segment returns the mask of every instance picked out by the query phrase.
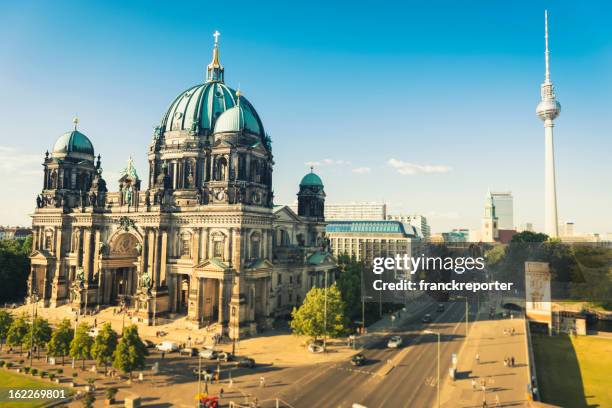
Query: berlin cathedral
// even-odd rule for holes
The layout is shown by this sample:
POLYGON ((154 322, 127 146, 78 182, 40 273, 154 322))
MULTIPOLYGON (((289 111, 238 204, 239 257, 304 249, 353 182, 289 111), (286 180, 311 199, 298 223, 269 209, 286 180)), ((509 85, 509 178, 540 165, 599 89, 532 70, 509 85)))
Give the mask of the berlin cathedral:
POLYGON ((36 199, 36 209, 33 215, 33 249, 28 291, 30 301, 36 296, 47 308, 68 304, 75 311, 89 311, 115 305, 130 310, 134 321, 154 325, 157 319, 171 319, 185 316, 191 327, 209 326, 219 333, 236 338, 270 327, 275 318, 287 316, 294 306, 299 306, 310 288, 333 283, 337 271, 336 260, 330 255, 325 233, 324 205, 325 195, 322 180, 312 171, 299 182, 297 214, 287 206, 275 206, 272 186, 273 160, 271 140, 253 106, 244 96, 224 83, 224 69, 219 60, 218 34, 216 32, 212 60, 207 67, 205 81, 182 92, 172 102, 154 132, 147 154, 149 164, 147 181, 143 184, 130 158, 117 183, 118 191, 110 192, 103 176, 100 155, 95 155, 93 144, 74 120, 74 129, 62 135, 45 155, 43 189, 36 199))

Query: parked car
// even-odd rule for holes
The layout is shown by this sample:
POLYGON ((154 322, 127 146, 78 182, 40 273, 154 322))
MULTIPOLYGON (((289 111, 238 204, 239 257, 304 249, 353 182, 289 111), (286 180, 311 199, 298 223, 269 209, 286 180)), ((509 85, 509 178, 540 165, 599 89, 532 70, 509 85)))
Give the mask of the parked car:
POLYGON ((203 349, 202 351, 201 349, 198 355, 203 358, 212 360, 217 358, 218 353, 216 350, 208 349, 203 349))
POLYGON ((156 346, 156 349, 163 352, 173 352, 178 350, 179 349, 178 344, 170 341, 163 341, 156 346))
POLYGON ((88 335, 91 337, 95 337, 99 334, 100 328, 98 327, 93 327, 88 330, 88 335))
POLYGON ((144 339, 143 342, 146 348, 155 348, 156 346, 156 345, 153 341, 146 339, 144 339))
POLYGON ((242 357, 244 358, 240 358, 237 362, 237 366, 239 367, 248 368, 254 368, 256 364, 254 359, 246 357, 242 357))
POLYGON ((225 352, 219 352, 217 356, 218 359, 225 362, 231 361, 233 360, 233 356, 231 353, 225 352))
POLYGON ((437 306, 437 312, 442 312, 446 309, 445 308, 444 304, 440 303, 437 306))
POLYGON ((351 364, 355 366, 360 366, 364 364, 365 364, 366 358, 364 354, 360 353, 358 353, 351 358, 351 364))
POLYGON ((430 323, 432 321, 431 314, 428 313, 423 316, 422 321, 424 323, 430 323))
POLYGON ((196 356, 198 355, 198 351, 196 348, 190 347, 184 347, 179 350, 179 354, 181 355, 192 356, 196 356))
POLYGON ((401 337, 399 336, 393 336, 388 340, 387 347, 390 348, 400 348, 403 342, 401 337))
POLYGON ((207 381, 212 381, 213 376, 212 371, 207 368, 204 367, 200 369, 196 368, 194 368, 192 372, 194 377, 197 379, 199 376, 202 380, 207 381))

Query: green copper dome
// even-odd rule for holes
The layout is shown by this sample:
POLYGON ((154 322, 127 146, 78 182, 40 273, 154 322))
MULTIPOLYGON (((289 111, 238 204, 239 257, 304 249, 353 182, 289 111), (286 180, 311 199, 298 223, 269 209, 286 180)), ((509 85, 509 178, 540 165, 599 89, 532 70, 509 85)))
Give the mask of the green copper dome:
POLYGON ((304 176, 300 182, 300 186, 319 186, 323 187, 323 183, 320 177, 316 174, 312 172, 304 176))
POLYGON ((62 135, 55 143, 53 149, 53 153, 67 155, 71 153, 79 153, 94 156, 94 149, 91 142, 87 136, 75 129, 62 135))
POLYGON ((214 133, 233 132, 247 131, 258 135, 262 135, 260 123, 253 111, 241 101, 242 104, 229 109, 219 116, 214 127, 214 133))

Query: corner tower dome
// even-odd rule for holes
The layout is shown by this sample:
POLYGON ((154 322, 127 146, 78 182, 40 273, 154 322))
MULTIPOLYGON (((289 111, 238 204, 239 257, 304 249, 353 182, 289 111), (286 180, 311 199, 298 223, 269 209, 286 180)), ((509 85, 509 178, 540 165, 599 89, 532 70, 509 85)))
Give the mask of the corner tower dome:
POLYGON ((73 118, 74 130, 65 133, 57 139, 54 145, 52 153, 53 157, 60 158, 72 157, 93 160, 94 152, 93 144, 87 136, 77 130, 78 118, 73 118))
MULTIPOLYGON (((205 82, 187 89, 176 97, 162 118, 161 127, 163 131, 189 131, 198 135, 209 135, 213 133, 218 118, 226 111, 238 105, 238 99, 237 92, 224 83, 224 68, 219 61, 219 46, 218 42, 219 32, 214 32, 215 41, 211 63, 207 67, 205 82)), ((264 135, 263 126, 257 113, 253 107, 245 98, 241 97, 243 108, 256 124, 251 130, 260 135, 264 135)))

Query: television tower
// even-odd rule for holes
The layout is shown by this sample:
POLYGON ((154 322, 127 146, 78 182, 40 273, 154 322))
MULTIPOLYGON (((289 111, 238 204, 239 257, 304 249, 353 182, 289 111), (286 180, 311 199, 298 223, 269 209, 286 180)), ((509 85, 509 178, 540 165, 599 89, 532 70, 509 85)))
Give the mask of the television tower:
POLYGON ((545 79, 541 86, 541 101, 536 108, 536 112, 540 119, 544 122, 545 138, 545 232, 550 238, 558 238, 558 225, 555 168, 553 131, 554 125, 553 121, 559 116, 561 109, 561 105, 556 99, 553 84, 550 79, 548 36, 548 14, 545 10, 545 79))

